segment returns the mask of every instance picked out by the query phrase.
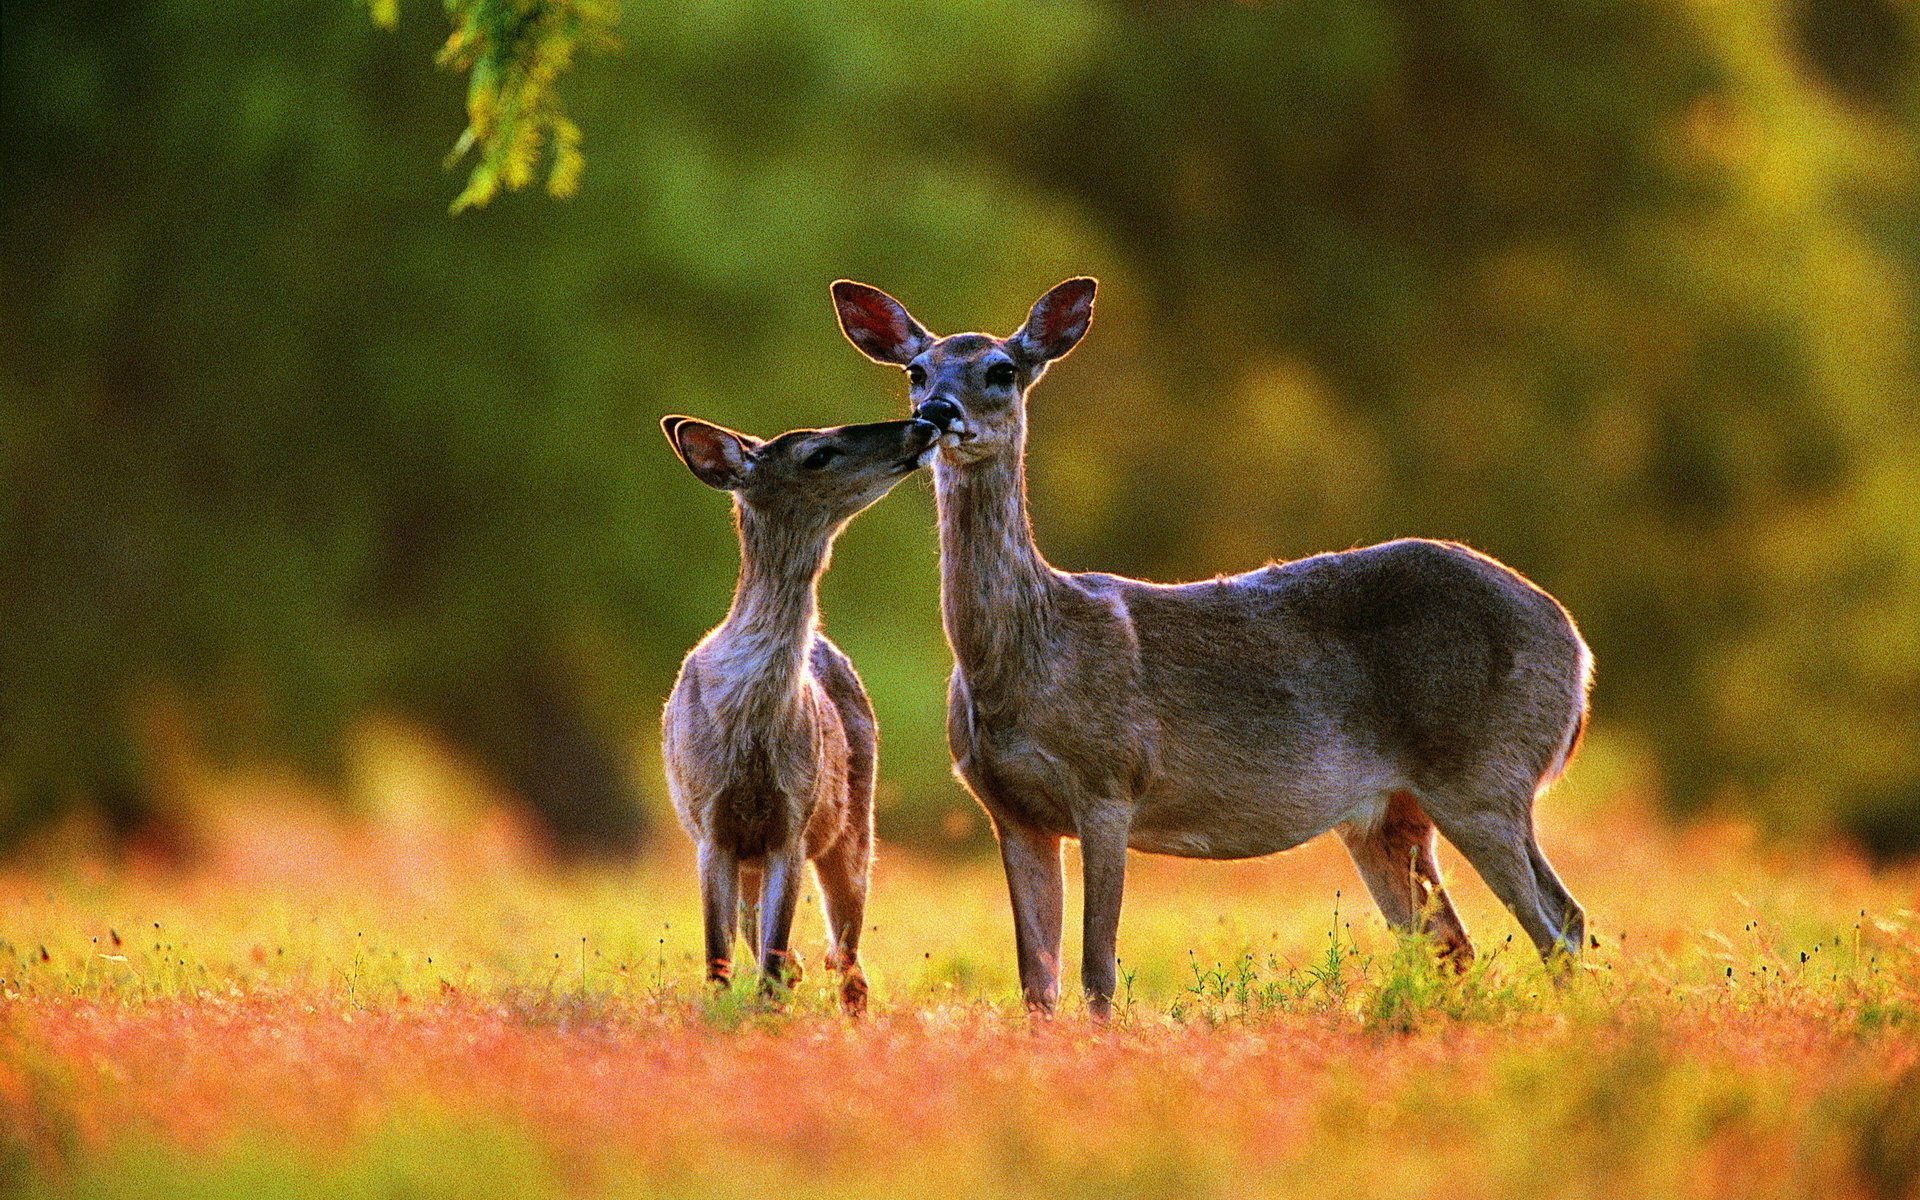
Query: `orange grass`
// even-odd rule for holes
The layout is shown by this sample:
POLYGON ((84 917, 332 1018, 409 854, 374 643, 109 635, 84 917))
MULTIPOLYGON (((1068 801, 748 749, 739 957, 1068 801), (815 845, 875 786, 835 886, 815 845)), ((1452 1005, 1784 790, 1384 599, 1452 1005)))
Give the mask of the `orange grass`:
POLYGON ((1422 947, 1388 934, 1331 843, 1248 865, 1135 859, 1121 946, 1129 988, 1114 1028, 1094 1028, 1076 1013, 1035 1026, 1016 1009, 1005 899, 995 866, 882 857, 869 942, 876 1012, 858 1025, 835 1015, 820 977, 818 916, 801 925, 813 975, 782 1010, 700 986, 691 868, 677 845, 635 871, 543 874, 498 826, 344 825, 290 809, 256 811, 215 831, 213 856, 185 875, 109 869, 83 858, 0 876, 0 1192, 42 1196, 1033 1195, 1898 1196, 1920 1188, 1920 871, 1874 873, 1837 851, 1790 858, 1726 824, 1682 834, 1619 811, 1548 828, 1547 849, 1586 905, 1601 944, 1563 988, 1507 939, 1515 926, 1457 861, 1447 867, 1483 960, 1464 981, 1433 971, 1422 947))

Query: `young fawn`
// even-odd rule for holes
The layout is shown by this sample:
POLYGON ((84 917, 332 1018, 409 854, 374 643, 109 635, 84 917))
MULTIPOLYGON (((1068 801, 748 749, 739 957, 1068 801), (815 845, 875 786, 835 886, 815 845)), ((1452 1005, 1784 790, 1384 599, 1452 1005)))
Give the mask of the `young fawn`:
POLYGON ((842 331, 870 359, 906 368, 914 414, 942 427, 935 469, 945 630, 956 660, 949 691, 948 735, 957 770, 994 822, 1012 899, 1021 983, 1028 1006, 1049 1013, 1057 1001, 1062 919, 1061 839, 1078 838, 1084 862, 1084 990, 1094 1016, 1110 1012, 1127 849, 1220 860, 1265 855, 1337 829, 1384 916, 1396 928, 1424 930, 1458 966, 1472 960, 1471 942, 1442 888, 1435 858, 1435 826, 1471 862, 1545 955, 1580 953, 1585 918, 1539 849, 1531 822, 1534 797, 1564 769, 1584 730, 1591 658, 1570 617, 1552 597, 1498 562, 1457 544, 1411 539, 1266 566, 1245 574, 1174 586, 1052 568, 1033 544, 1023 484, 1027 394, 1052 362, 1071 352, 1090 325, 1096 281, 1080 277, 1052 288, 1013 335, 931 335, 886 292, 846 280, 832 285, 842 331))
POLYGON ((876 725, 866 693, 848 658, 817 627, 817 587, 839 530, 927 460, 939 430, 917 419, 783 433, 767 442, 688 417, 668 416, 661 427, 685 464, 702 483, 732 493, 742 553, 739 580, 729 613, 688 653, 664 710, 663 752, 671 796, 683 826, 697 844, 709 980, 729 983, 736 903, 742 939, 756 952, 764 987, 797 982, 800 968, 788 945, 805 863, 814 862, 830 939, 828 965, 841 973, 840 1002, 851 1013, 863 1012, 868 989, 857 958, 873 847, 872 798, 876 767, 876 725))

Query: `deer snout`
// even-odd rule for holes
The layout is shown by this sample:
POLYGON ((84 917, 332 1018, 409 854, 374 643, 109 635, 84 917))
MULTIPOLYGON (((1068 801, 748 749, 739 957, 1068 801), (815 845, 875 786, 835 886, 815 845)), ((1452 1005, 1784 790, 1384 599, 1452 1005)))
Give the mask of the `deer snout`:
POLYGON ((915 419, 935 425, 943 433, 951 430, 953 425, 963 420, 963 413, 959 406, 951 400, 943 397, 937 397, 923 403, 914 410, 912 415, 915 419))
POLYGON ((917 416, 909 422, 906 439, 909 446, 916 450, 923 449, 933 444, 943 432, 941 426, 929 420, 917 416))

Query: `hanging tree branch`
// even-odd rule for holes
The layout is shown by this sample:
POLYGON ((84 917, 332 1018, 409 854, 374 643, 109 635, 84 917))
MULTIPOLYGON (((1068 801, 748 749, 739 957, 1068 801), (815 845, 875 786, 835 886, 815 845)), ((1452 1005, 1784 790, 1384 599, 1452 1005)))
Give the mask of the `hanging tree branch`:
MULTIPOLYGON (((436 58, 439 65, 468 73, 467 125, 445 160, 449 169, 471 154, 476 157, 466 186, 450 205, 453 213, 486 204, 503 186, 512 191, 527 187, 544 165, 546 190, 554 197, 576 192, 584 165, 579 127, 564 113, 555 85, 571 65, 576 50, 605 51, 617 45, 612 31, 619 18, 618 0, 445 0, 453 30, 436 58)), ((375 23, 390 28, 397 22, 399 0, 364 0, 375 23)))

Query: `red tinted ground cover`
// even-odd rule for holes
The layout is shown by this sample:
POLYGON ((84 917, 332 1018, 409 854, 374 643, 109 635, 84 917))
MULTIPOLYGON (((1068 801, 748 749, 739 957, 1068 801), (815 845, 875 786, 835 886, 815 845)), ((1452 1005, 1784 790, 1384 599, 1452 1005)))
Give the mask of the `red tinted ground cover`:
POLYGON ((1761 850, 1737 825, 1681 833, 1618 814, 1564 826, 1549 844, 1602 932, 1583 969, 1556 987, 1535 958, 1507 948, 1508 921, 1453 867, 1484 962, 1466 981, 1436 973, 1422 947, 1396 945, 1365 906, 1331 894, 1352 881, 1336 847, 1230 869, 1141 861, 1121 943, 1139 990, 1108 1029, 1076 1014, 1036 1024, 1015 1006, 1000 885, 993 865, 883 857, 874 920, 875 1013, 858 1024, 834 1014, 818 979, 784 1009, 704 993, 692 939, 690 871, 672 857, 630 875, 551 877, 503 841, 254 819, 192 871, 142 875, 83 861, 0 876, 0 1190, 37 1195, 1027 1195, 1689 1196, 1906 1197, 1920 1187, 1920 872, 1873 872, 1846 853, 1761 850))

